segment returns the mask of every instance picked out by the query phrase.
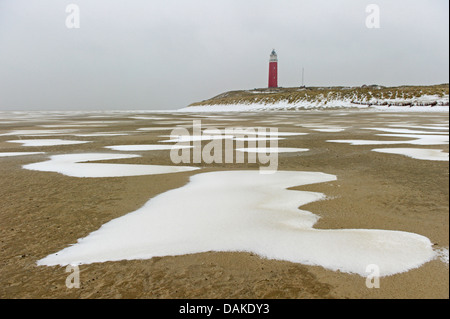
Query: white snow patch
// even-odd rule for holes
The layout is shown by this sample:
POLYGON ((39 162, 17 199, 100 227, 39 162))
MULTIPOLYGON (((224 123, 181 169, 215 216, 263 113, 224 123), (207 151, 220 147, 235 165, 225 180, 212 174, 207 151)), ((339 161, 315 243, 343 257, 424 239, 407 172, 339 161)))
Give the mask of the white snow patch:
POLYGON ((434 132, 420 131, 408 129, 404 129, 388 128, 362 128, 368 130, 373 130, 391 133, 406 134, 448 134, 448 132, 434 132))
POLYGON ((19 156, 33 155, 38 154, 44 154, 44 152, 0 152, 0 157, 4 157, 19 156))
POLYGON ((129 118, 141 120, 168 120, 168 118, 164 117, 155 117, 149 116, 151 117, 145 116, 131 116, 133 117, 129 117, 129 118))
POLYGON ((276 137, 283 136, 296 136, 307 135, 310 133, 294 132, 279 132, 277 129, 276 132, 273 128, 259 127, 252 128, 231 128, 219 130, 219 129, 212 130, 210 129, 205 129, 202 133, 209 134, 224 134, 231 135, 236 137, 251 136, 249 135, 262 136, 276 137))
POLYGON ((385 145, 394 144, 408 144, 408 141, 390 141, 370 140, 349 140, 345 139, 347 140, 328 140, 325 142, 340 143, 347 143, 351 145, 382 145, 387 144, 385 145))
POLYGON ((429 126, 425 125, 404 124, 388 124, 388 126, 395 127, 400 127, 415 128, 419 129, 436 130, 448 131, 449 129, 448 124, 430 124, 429 126))
MULTIPOLYGON (((168 136, 171 137, 169 140, 164 140, 158 142, 167 143, 180 143, 200 141, 220 140, 221 139, 231 139, 234 137, 230 135, 179 135, 179 136, 172 137, 174 136, 168 136)), ((163 135, 159 137, 168 137, 163 135)))
POLYGON ((258 147, 256 148, 238 148, 236 149, 237 151, 255 153, 281 153, 300 152, 304 152, 309 151, 309 149, 299 148, 293 148, 273 147, 258 147))
POLYGON ((104 127, 108 125, 104 124, 86 124, 81 123, 77 124, 60 124, 42 125, 38 125, 41 127, 48 128, 52 128, 71 127, 104 127))
POLYGON ((348 143, 352 145, 385 145, 401 144, 424 145, 441 145, 449 143, 449 139, 448 135, 431 135, 409 134, 375 134, 378 136, 396 137, 411 138, 410 140, 399 141, 365 140, 327 140, 327 142, 340 143, 348 143))
POLYGON ((407 142, 408 144, 419 145, 439 145, 448 144, 449 142, 449 136, 447 135, 436 135, 408 134, 376 134, 380 136, 397 137, 401 137, 412 138, 413 140, 407 142))
POLYGON ((435 249, 436 253, 437 253, 437 257, 443 262, 447 264, 449 264, 449 248, 442 247, 442 248, 435 249))
POLYGON ((372 151, 383 153, 393 154, 397 154, 402 155, 416 159, 423 160, 445 161, 449 161, 449 153, 446 153, 441 150, 429 149, 407 148, 381 148, 377 149, 372 149, 372 151))
POLYGON ((116 136, 123 136, 130 135, 127 133, 86 133, 84 134, 72 134, 73 136, 82 137, 99 137, 116 136))
POLYGON ((164 150, 179 149, 192 148, 192 146, 174 145, 157 145, 147 144, 144 144, 140 145, 123 145, 109 146, 105 146, 105 148, 121 151, 145 151, 164 150))
POLYGON ((222 171, 205 173, 192 176, 188 184, 180 188, 168 191, 153 198, 138 210, 108 222, 75 244, 38 261, 38 265, 62 265, 151 258, 157 256, 181 255, 212 251, 239 251, 252 252, 266 258, 289 261, 303 264, 323 266, 328 269, 367 276, 366 267, 370 264, 378 264, 382 276, 403 272, 416 268, 437 257, 428 238, 414 233, 367 229, 314 229, 318 216, 297 207, 326 198, 322 193, 288 190, 287 188, 336 180, 336 176, 317 172, 279 171, 273 175, 261 174, 257 171, 222 171))
POLYGON ((341 132, 345 130, 345 128, 314 128, 316 129, 312 129, 312 130, 320 132, 324 132, 333 133, 341 132))
POLYGON ((15 143, 22 143, 24 147, 25 146, 27 147, 40 146, 50 146, 67 145, 71 145, 89 143, 88 141, 77 141, 71 140, 51 139, 25 139, 21 140, 11 140, 6 142, 15 143))
POLYGON ((150 131, 167 130, 172 130, 176 128, 177 127, 146 127, 144 128, 139 128, 136 130, 141 131, 150 131))
POLYGON ((11 131, 7 133, 0 134, 0 136, 20 135, 57 135, 70 133, 75 131, 73 130, 69 130, 63 129, 61 130, 17 130, 11 131))
POLYGON ((88 177, 92 178, 101 177, 118 177, 163 174, 190 171, 200 169, 196 167, 178 166, 152 165, 132 164, 93 163, 86 163, 84 162, 94 161, 120 159, 140 157, 139 155, 123 154, 91 153, 75 154, 55 155, 50 157, 50 160, 26 165, 22 167, 26 169, 49 172, 55 172, 74 177, 88 177))
POLYGON ((278 140, 282 140, 286 138, 275 137, 271 137, 261 136, 259 137, 235 137, 234 140, 237 141, 244 141, 248 142, 259 141, 267 141, 278 140))
POLYGON ((296 126, 298 126, 310 129, 315 131, 322 132, 326 132, 333 133, 345 131, 344 130, 348 128, 346 127, 332 125, 320 124, 296 124, 296 126))

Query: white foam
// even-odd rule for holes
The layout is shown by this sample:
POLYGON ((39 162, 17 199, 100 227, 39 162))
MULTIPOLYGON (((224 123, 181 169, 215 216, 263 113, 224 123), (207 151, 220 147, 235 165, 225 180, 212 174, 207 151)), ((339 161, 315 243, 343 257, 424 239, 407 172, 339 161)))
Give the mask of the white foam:
POLYGON ((304 152, 309 151, 309 149, 297 148, 293 148, 273 147, 259 147, 255 148, 238 148, 235 150, 243 152, 260 153, 283 153, 300 152, 304 152))
POLYGON ((91 153, 84 154, 75 154, 55 155, 50 157, 50 160, 26 165, 22 167, 26 169, 49 172, 55 172, 74 177, 88 177, 92 178, 101 177, 118 177, 163 174, 190 171, 200 169, 196 167, 180 166, 152 165, 132 164, 93 163, 84 163, 82 162, 121 159, 139 157, 139 155, 123 154, 91 153))
POLYGON ((449 161, 449 154, 444 152, 441 150, 428 149, 406 148, 381 148, 379 149, 373 149, 372 151, 391 154, 395 154, 404 155, 415 159, 424 160, 445 161, 449 161))
POLYGON ((4 157, 19 156, 33 155, 40 154, 44 154, 44 152, 0 152, 0 157, 4 157))
POLYGON ((158 145, 144 144, 142 145, 123 145, 109 146, 105 146, 105 148, 107 148, 120 151, 145 151, 162 150, 183 149, 188 148, 192 148, 192 146, 176 145, 158 145))
POLYGON ((29 147, 38 146, 50 146, 67 145, 71 145, 89 143, 88 141, 76 141, 72 140, 50 139, 24 139, 22 140, 11 140, 6 142, 15 143, 22 143, 24 147, 25 146, 29 147))
POLYGON ((284 260, 311 265, 319 265, 328 269, 359 274, 366 277, 366 267, 370 264, 378 264, 382 276, 403 272, 418 267, 436 257, 428 238, 412 233, 393 231, 357 229, 313 229, 318 216, 297 207, 326 198, 320 193, 291 190, 286 188, 336 180, 335 176, 317 172, 279 171, 273 174, 261 174, 257 171, 222 171, 194 175, 186 186, 157 195, 138 210, 108 222, 75 244, 38 261, 38 265, 62 265, 151 258, 157 256, 181 255, 212 251, 239 251, 252 252, 266 258, 284 260))

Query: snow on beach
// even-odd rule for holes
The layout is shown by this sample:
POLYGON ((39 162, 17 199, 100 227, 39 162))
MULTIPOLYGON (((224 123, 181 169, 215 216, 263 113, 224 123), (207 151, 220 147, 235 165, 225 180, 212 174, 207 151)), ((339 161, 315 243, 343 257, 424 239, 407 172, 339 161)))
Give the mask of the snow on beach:
POLYGON ((408 138, 408 140, 397 141, 387 140, 329 140, 326 142, 343 143, 348 143, 352 145, 378 145, 387 144, 385 145, 394 144, 402 144, 425 145, 440 145, 449 143, 449 135, 432 135, 410 134, 376 134, 377 136, 394 137, 408 138))
POLYGON ((147 202, 142 208, 104 224, 101 228, 63 250, 39 260, 38 265, 62 265, 151 258, 157 256, 180 255, 211 251, 243 251, 252 252, 266 258, 291 261, 311 265, 319 265, 332 270, 353 273, 366 276, 367 265, 376 263, 380 268, 380 275, 384 276, 406 271, 417 267, 437 257, 430 241, 425 237, 408 232, 360 229, 349 229, 329 230, 312 228, 319 216, 297 207, 326 198, 322 193, 288 190, 289 187, 334 181, 336 176, 317 172, 282 171, 269 175, 260 174, 255 171, 222 171, 194 175, 187 185, 161 194, 147 202))
POLYGON ((120 159, 139 157, 141 155, 123 154, 93 153, 86 153, 82 154, 76 154, 54 155, 47 161, 24 165, 24 169, 48 172, 55 172, 69 176, 82 178, 85 177, 93 178, 106 177, 115 177, 134 176, 162 174, 190 171, 200 169, 196 167, 181 166, 159 165, 125 164, 99 163, 84 163, 90 161, 94 161, 120 159))
POLYGON ((39 129, 35 130, 15 130, 5 133, 0 134, 0 136, 20 136, 24 135, 29 136, 35 136, 40 135, 38 136, 53 135, 62 135, 74 132, 75 131, 70 129, 54 130, 44 130, 39 129))
POLYGON ((372 149, 372 151, 383 153, 403 155, 409 157, 416 159, 423 160, 445 161, 449 161, 449 153, 447 153, 442 150, 430 149, 408 148, 381 148, 379 149, 372 149))
POLYGON ((449 105, 421 106, 422 105, 405 106, 395 106, 394 104, 403 104, 413 102, 417 104, 422 104, 436 101, 437 103, 448 104, 449 100, 449 95, 442 97, 435 95, 424 95, 420 97, 413 99, 398 98, 392 99, 383 99, 384 102, 393 104, 392 106, 382 105, 376 105, 377 103, 381 104, 381 101, 374 99, 365 100, 361 102, 370 104, 370 106, 362 104, 354 104, 351 99, 330 99, 325 102, 319 101, 300 100, 295 102, 290 102, 287 100, 282 100, 271 103, 245 103, 223 104, 216 104, 196 106, 190 106, 177 110, 180 112, 237 112, 260 111, 280 111, 303 110, 349 109, 356 109, 370 111, 397 112, 449 112, 449 105))
POLYGON ((71 140, 51 139, 26 139, 21 140, 10 140, 6 142, 13 143, 20 143, 27 147, 46 146, 71 145, 89 143, 88 141, 77 141, 71 140))
MULTIPOLYGON (((368 130, 396 133, 394 134, 375 134, 379 136, 412 138, 412 140, 401 141, 377 140, 329 140, 326 142, 343 143, 347 143, 353 145, 384 145, 401 144, 424 145, 443 145, 449 143, 448 131, 448 127, 442 126, 437 127, 431 126, 431 131, 422 131, 425 129, 430 129, 430 126, 423 126, 413 125, 413 126, 393 124, 390 128, 362 128, 368 130), (442 130, 442 132, 436 132, 436 130, 442 130), (400 128, 391 128, 393 127, 402 127, 400 128), (414 130, 416 129, 421 129, 423 130, 414 130)), ((371 151, 382 153, 402 155, 415 159, 423 160, 444 161, 449 161, 449 154, 439 149, 404 148, 378 148, 371 151)))
MULTIPOLYGON (((378 263, 384 276, 413 269, 436 257, 428 238, 413 233, 368 229, 313 229, 314 224, 320 218, 313 213, 298 209, 302 205, 315 201, 327 199, 325 194, 311 192, 286 190, 290 187, 332 181, 336 180, 336 176, 317 172, 280 171, 272 175, 263 175, 256 171, 221 172, 195 174, 188 185, 161 194, 149 200, 145 206, 124 216, 111 221, 70 247, 39 261, 39 265, 79 264, 127 259, 137 259, 211 251, 250 251, 267 258, 292 261, 365 276, 367 263, 378 263)), ((241 133, 246 141, 273 140, 282 140, 287 147, 267 148, 235 148, 240 152, 301 153, 309 149, 289 147, 289 140, 299 139, 308 134, 320 135, 312 132, 337 133, 350 130, 353 123, 337 120, 336 124, 328 117, 321 123, 320 119, 303 123, 301 118, 277 115, 276 121, 266 121, 272 124, 287 124, 304 128, 310 132, 257 132, 251 134, 245 129, 235 130, 232 135, 226 135, 226 130, 204 130, 202 135, 177 136, 157 135, 171 140, 157 141, 164 144, 127 144, 109 142, 98 147, 119 151, 130 152, 169 150, 173 148, 192 148, 192 146, 168 145, 163 143, 229 140, 239 141, 241 133), (285 122, 284 118, 294 120, 285 122)), ((93 161, 134 158, 140 156, 133 154, 86 153, 78 152, 74 154, 52 155, 48 160, 23 166, 24 169, 58 173, 73 177, 85 177, 100 178, 161 174, 192 171, 201 168, 185 166, 97 163, 93 161)), ((371 130, 373 136, 404 138, 403 140, 329 140, 324 142, 354 143, 363 145, 390 144, 434 145, 448 144, 448 125, 432 123, 422 126, 413 121, 402 124, 402 116, 395 122, 380 117, 380 127, 358 129, 371 130)), ((411 148, 384 148, 371 151, 408 156, 414 159, 448 161, 448 153, 438 150, 411 148)), ((1 135, 65 135, 110 137, 126 135, 122 132, 80 132, 72 130, 14 130, 1 135)), ((187 125, 193 121, 183 120, 184 116, 155 123, 140 123, 134 130, 143 134, 175 129, 175 127, 152 127, 153 124, 164 125, 187 125)), ((194 115, 210 121, 236 121, 245 119, 235 119, 230 106, 226 106, 226 112, 230 112, 229 119, 224 115, 194 115)), ((57 140, 36 139, 7 141, 31 146, 56 145, 57 140)), ((135 116, 138 121, 152 121, 160 118, 135 116)), ((438 107, 417 107, 434 113, 438 107)), ((415 107, 398 107, 407 112, 414 111, 415 107)), ((360 110, 385 111, 381 109, 360 107, 360 110)), ((349 113, 332 113, 344 118, 349 113)), ((59 125, 40 125, 51 129, 59 125)), ((211 106, 212 112, 218 111, 216 106, 211 106)), ((9 157, 20 152, 9 152, 9 157)), ((402 114, 386 114, 395 117, 402 114)), ((214 126, 210 122, 203 127, 214 126)), ((246 108, 239 111, 250 111, 246 108)))
POLYGON ((103 133, 92 133, 76 134, 72 134, 73 136, 82 137, 100 137, 117 136, 123 136, 130 135, 127 133, 117 133, 111 132, 113 133, 107 132, 103 133))
POLYGON ((293 148, 273 147, 258 147, 254 148, 237 148, 236 150, 241 152, 256 153, 287 153, 304 152, 309 151, 309 149, 301 148, 293 148))
POLYGON ((447 247, 444 247, 436 249, 436 254, 437 252, 438 257, 440 260, 448 265, 449 263, 449 248, 447 247))
POLYGON ((105 148, 106 148, 114 150, 123 151, 147 151, 162 150, 183 149, 187 148, 191 148, 194 146, 174 145, 163 145, 145 144, 142 144, 138 145, 125 145, 105 146, 105 148))
POLYGON ((44 154, 44 152, 0 152, 0 157, 7 157, 20 156, 33 155, 40 154, 44 154))

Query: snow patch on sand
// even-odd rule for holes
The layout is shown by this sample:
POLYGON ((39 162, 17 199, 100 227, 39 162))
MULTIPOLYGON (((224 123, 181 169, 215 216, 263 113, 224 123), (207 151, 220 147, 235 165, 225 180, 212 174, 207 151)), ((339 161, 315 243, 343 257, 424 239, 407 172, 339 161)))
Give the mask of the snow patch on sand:
POLYGON ((449 143, 449 139, 448 135, 436 135, 406 134, 375 134, 378 136, 395 137, 410 138, 410 140, 397 141, 381 140, 327 140, 327 142, 340 143, 347 143, 353 145, 380 145, 387 144, 385 145, 396 144, 401 144, 424 145, 443 145, 449 143))
POLYGON ((269 141, 282 140, 286 138, 272 137, 261 136, 259 137, 235 137, 234 140, 237 141, 251 142, 256 141, 269 141))
POLYGON ((285 153, 300 152, 304 152, 309 151, 309 149, 299 148, 293 148, 273 147, 261 147, 259 148, 237 148, 236 150, 238 151, 252 153, 285 153))
POLYGON ((408 129, 388 128, 363 128, 369 130, 374 130, 391 133, 406 134, 436 134, 448 134, 448 132, 434 132, 420 131, 408 129))
POLYGON ((436 124, 424 125, 404 124, 388 124, 388 126, 393 127, 401 127, 406 128, 404 127, 410 128, 432 130, 437 130, 448 131, 449 129, 448 124, 436 124))
POLYGON ((136 130, 141 131, 150 131, 167 130, 172 130, 176 128, 177 127, 146 127, 144 128, 139 128, 136 130))
POLYGON ((312 129, 312 130, 320 132, 335 133, 341 132, 345 130, 344 128, 315 128, 317 129, 312 129))
POLYGON ((442 247, 442 248, 435 249, 436 253, 437 253, 437 257, 443 262, 447 264, 449 264, 449 248, 442 247))
POLYGON ((127 133, 86 133, 84 134, 73 134, 74 136, 81 137, 100 137, 117 136, 123 136, 130 135, 127 133))
POLYGON ((64 129, 60 130, 14 130, 7 133, 4 133, 0 134, 0 136, 6 136, 15 135, 19 136, 24 135, 32 136, 33 135, 59 135, 74 132, 74 130, 67 130, 64 129))
POLYGON ((22 143, 24 147, 25 146, 27 147, 40 146, 52 146, 67 145, 71 145, 89 143, 88 141, 77 141, 71 140, 51 139, 25 139, 21 140, 11 140, 6 142, 15 143, 22 143))
POLYGON ((383 153, 393 154, 397 154, 402 155, 416 159, 422 160, 445 161, 449 161, 449 153, 446 153, 441 150, 430 149, 408 148, 382 148, 378 149, 372 149, 372 151, 383 153))
POLYGON ((40 154, 44 154, 44 152, 0 152, 0 157, 5 157, 20 156, 33 155, 40 154))
POLYGON ((105 148, 121 151, 147 151, 162 150, 183 149, 188 148, 192 148, 192 146, 174 145, 159 145, 144 144, 140 145, 123 145, 109 146, 105 146, 105 148))
POLYGON ((414 233, 367 229, 313 229, 319 217, 313 213, 297 208, 312 202, 326 199, 324 194, 315 192, 287 190, 291 187, 332 181, 336 181, 336 176, 317 172, 280 171, 274 174, 261 174, 257 171, 222 171, 193 175, 188 184, 180 188, 168 191, 149 200, 142 208, 105 224, 75 244, 38 261, 38 265, 62 265, 151 258, 157 256, 172 256, 214 251, 233 251, 252 252, 265 258, 283 260, 310 265, 318 265, 328 269, 367 276, 366 267, 370 264, 378 264, 382 277, 416 268, 437 257, 428 238, 414 233))
POLYGON ((163 174, 190 171, 200 169, 196 167, 180 166, 152 165, 132 164, 93 163, 87 163, 85 162, 94 161, 120 159, 140 157, 140 155, 122 154, 92 153, 86 153, 84 154, 75 154, 55 155, 50 157, 50 160, 26 165, 22 166, 25 169, 48 172, 55 172, 74 177, 87 177, 91 178, 110 177, 118 177, 163 174))
POLYGON ((231 139, 234 137, 231 135, 187 135, 169 136, 164 135, 159 137, 170 137, 170 139, 168 140, 163 140, 158 142, 167 143, 185 143, 199 141, 207 141, 216 140, 227 139, 231 139))

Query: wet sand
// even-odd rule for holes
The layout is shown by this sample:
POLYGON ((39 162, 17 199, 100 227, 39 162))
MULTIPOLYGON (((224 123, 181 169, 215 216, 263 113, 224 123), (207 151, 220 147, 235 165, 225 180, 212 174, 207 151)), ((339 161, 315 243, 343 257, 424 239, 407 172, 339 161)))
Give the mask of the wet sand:
MULTIPOLYGON (((102 147, 112 145, 157 144, 168 131, 137 131, 138 127, 167 127, 166 120, 145 119, 150 116, 189 121, 194 117, 188 115, 159 113, 135 113, 76 114, 41 114, 30 120, 1 116, 0 134, 16 130, 46 129, 38 125, 67 124, 78 121, 104 121, 108 126, 71 128, 79 133, 126 132, 131 135, 115 136, 96 136, 50 135, 38 137, 0 135, 0 152, 46 152, 42 154, 13 157, 0 157, 0 173, 2 184, 0 191, 0 298, 294 298, 449 298, 449 265, 437 259, 416 269, 380 279, 380 288, 368 289, 365 284, 366 277, 327 270, 319 266, 309 266, 282 261, 265 259, 248 252, 213 252, 138 260, 98 263, 80 266, 80 288, 67 289, 66 284, 66 267, 36 266, 37 261, 70 245, 101 227, 104 223, 138 209, 154 196, 186 184, 192 175, 210 171, 244 169, 258 169, 259 164, 189 164, 203 169, 194 171, 170 174, 111 178, 75 178, 56 173, 25 170, 22 165, 43 161, 50 155, 91 152, 120 153, 102 147), (91 142, 86 144, 37 147, 26 147, 5 141, 21 139, 58 138, 91 142)), ((408 231, 428 237, 436 248, 449 247, 449 167, 446 161, 418 160, 399 155, 374 152, 370 149, 393 146, 343 144, 326 142, 333 139, 369 139, 404 140, 396 137, 375 137, 382 132, 364 129, 406 122, 417 125, 448 124, 448 113, 384 113, 328 111, 324 112, 305 112, 223 115, 228 126, 262 126, 261 121, 274 120, 263 125, 268 127, 278 127, 279 131, 309 133, 308 135, 292 136, 278 142, 279 147, 308 148, 308 152, 279 154, 279 170, 316 171, 336 175, 338 181, 292 188, 323 193, 329 198, 301 207, 321 217, 314 228, 323 229, 359 228, 408 231), (347 127, 343 132, 320 132, 294 124, 318 123, 347 127)), ((128 154, 139 154, 143 157, 102 162, 118 163, 172 165, 168 150, 143 152, 122 152, 128 154)), ((393 147, 411 147, 449 150, 448 144, 431 146, 399 144, 393 147)), ((202 124, 225 123, 219 118, 202 118, 202 124)))

